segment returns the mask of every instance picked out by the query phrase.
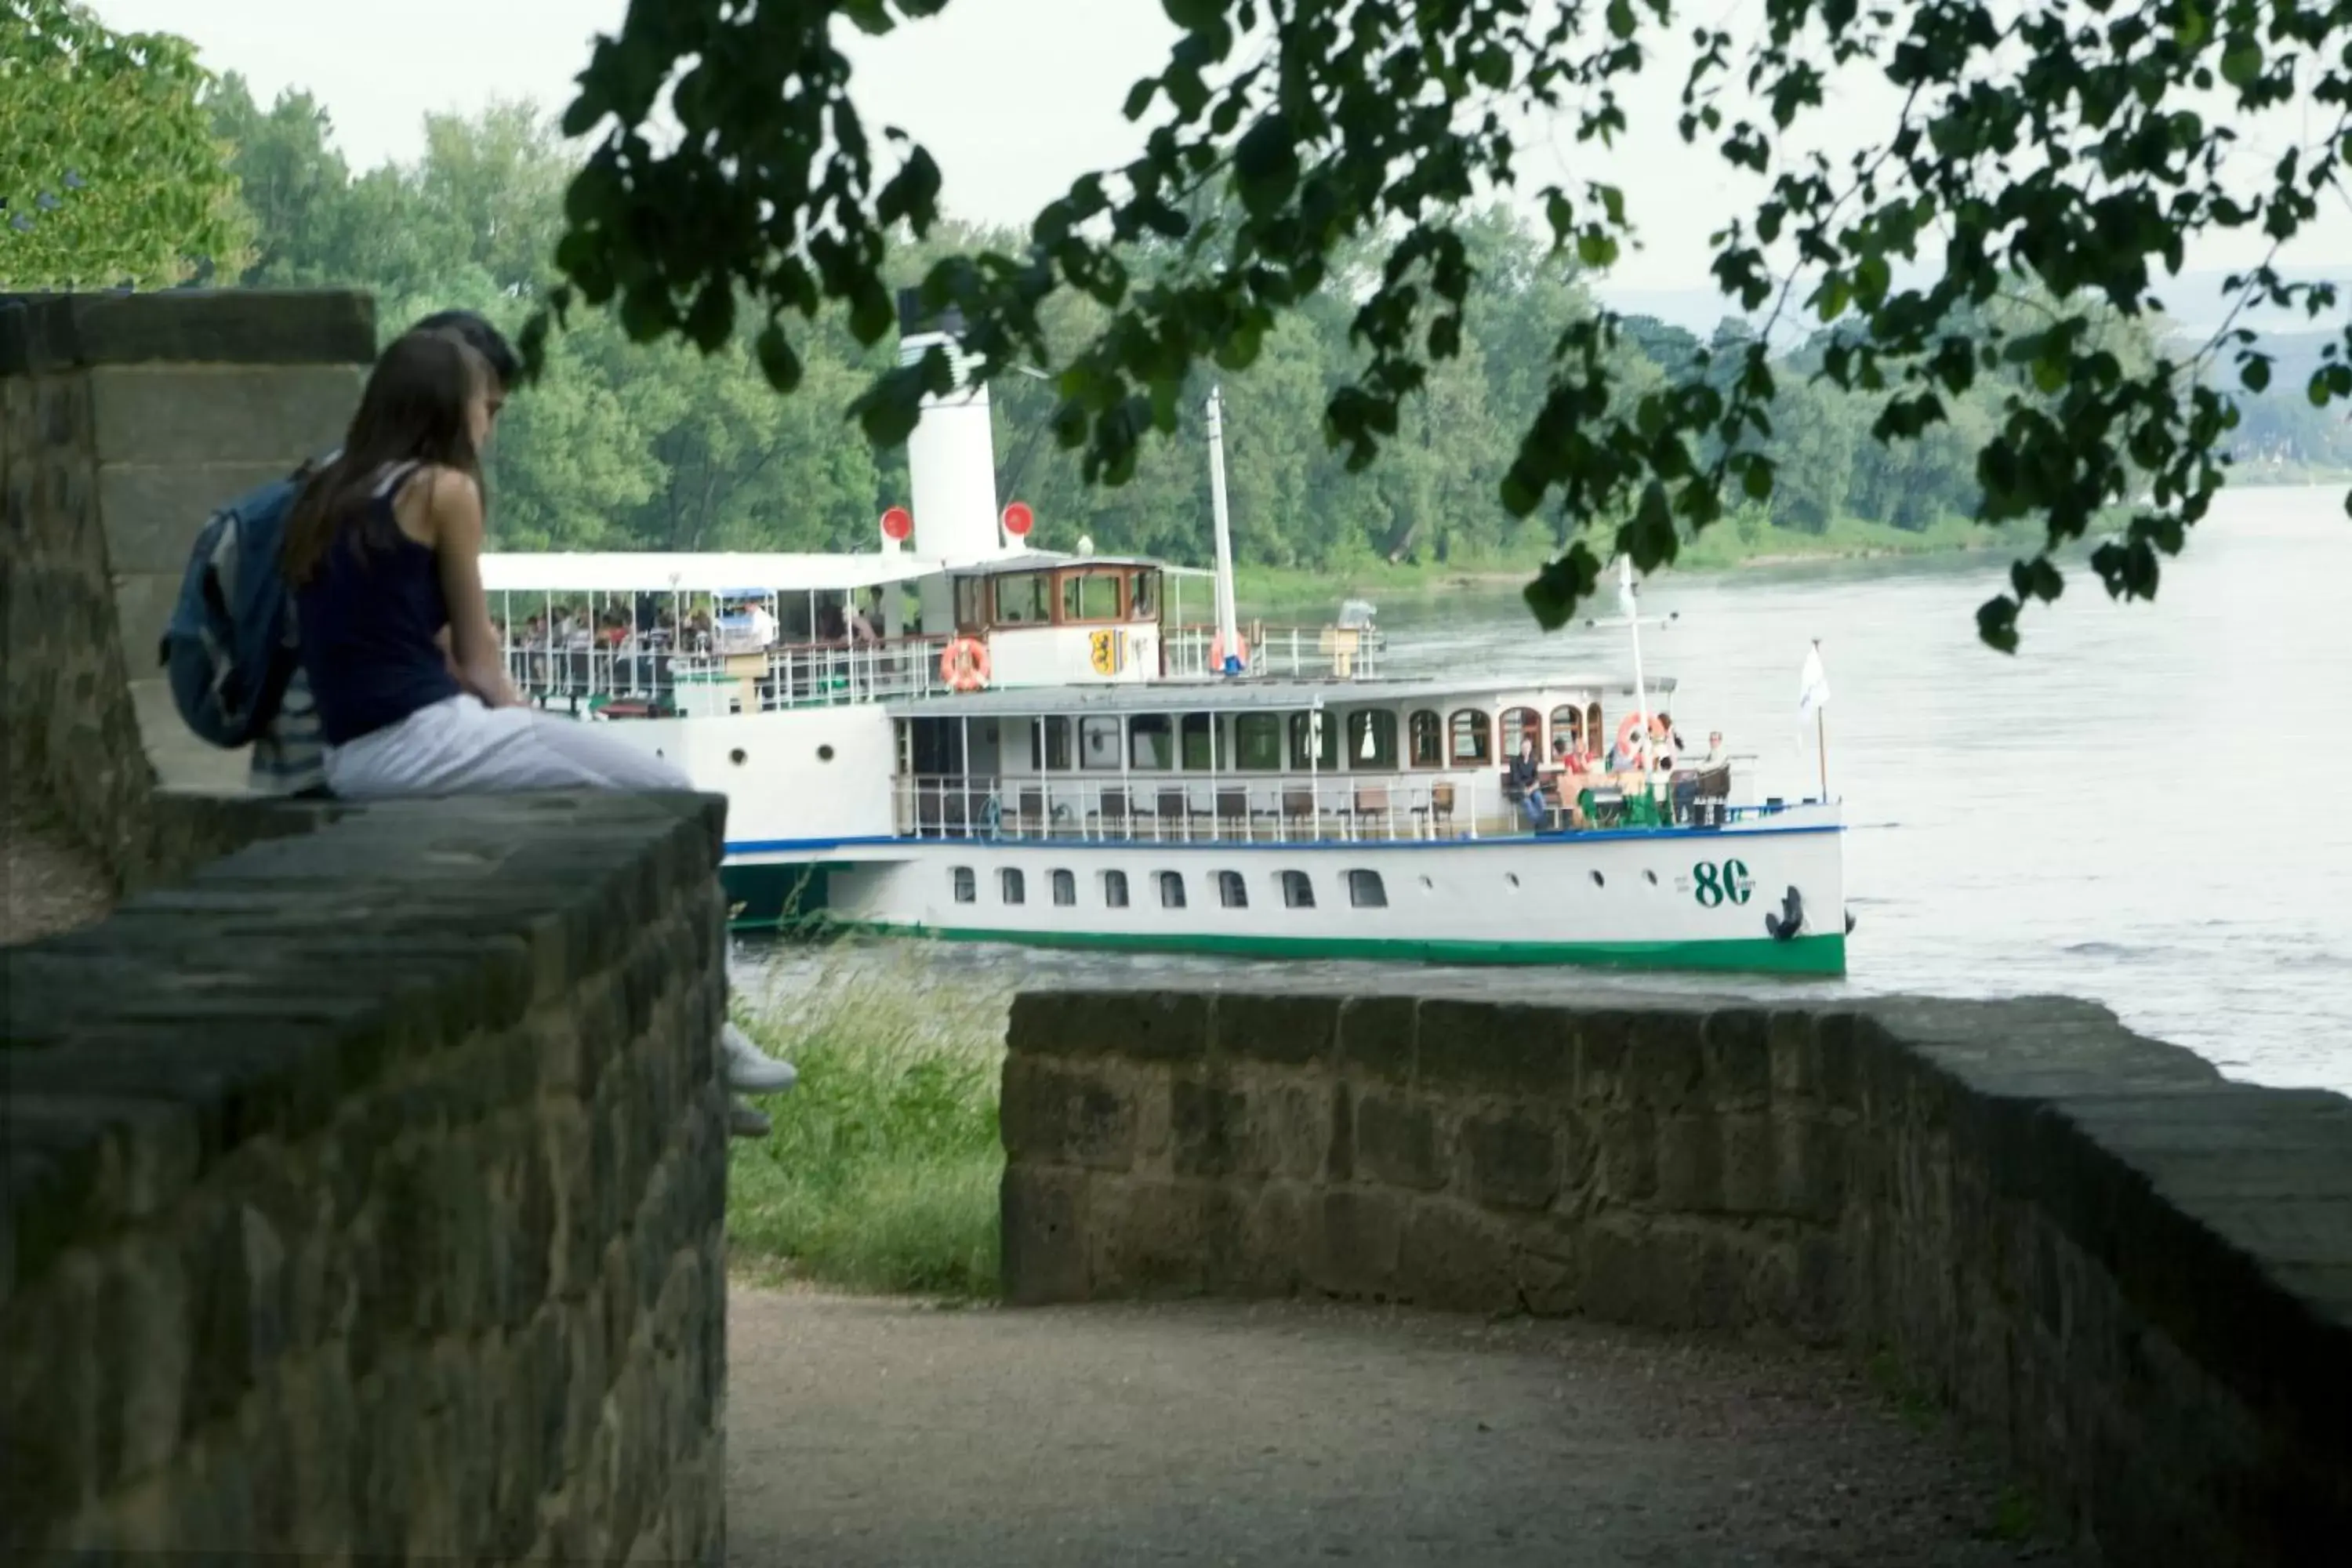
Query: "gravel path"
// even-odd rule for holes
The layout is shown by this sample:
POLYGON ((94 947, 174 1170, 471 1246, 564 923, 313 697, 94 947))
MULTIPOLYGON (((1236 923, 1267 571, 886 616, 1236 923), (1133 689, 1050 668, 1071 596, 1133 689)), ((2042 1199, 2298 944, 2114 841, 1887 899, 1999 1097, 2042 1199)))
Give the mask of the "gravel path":
POLYGON ((1292 1303, 961 1310, 737 1286, 730 1302, 729 1533, 732 1562, 847 1568, 1014 1564, 1055 1568, 1128 1563, 1574 1564, 1997 1564, 2052 1554, 1996 1538, 2002 1478, 1948 1433, 1910 1424, 1846 1362, 1825 1356, 1597 1328, 1292 1303))

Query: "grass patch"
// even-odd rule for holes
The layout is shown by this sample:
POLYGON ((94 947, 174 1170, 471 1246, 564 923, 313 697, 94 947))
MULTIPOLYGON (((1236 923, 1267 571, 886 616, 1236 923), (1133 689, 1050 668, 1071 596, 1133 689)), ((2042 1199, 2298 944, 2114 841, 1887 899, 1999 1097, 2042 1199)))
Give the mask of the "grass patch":
POLYGON ((1003 1164, 998 1118, 1005 998, 971 982, 941 984, 885 949, 845 942, 829 950, 815 978, 738 1009, 740 1024, 766 1048, 796 1064, 801 1081, 788 1093, 756 1100, 774 1125, 768 1140, 735 1140, 730 1154, 729 1237, 731 1256, 755 1271, 866 1290, 991 1299, 999 1282, 999 1184, 1003 1164))

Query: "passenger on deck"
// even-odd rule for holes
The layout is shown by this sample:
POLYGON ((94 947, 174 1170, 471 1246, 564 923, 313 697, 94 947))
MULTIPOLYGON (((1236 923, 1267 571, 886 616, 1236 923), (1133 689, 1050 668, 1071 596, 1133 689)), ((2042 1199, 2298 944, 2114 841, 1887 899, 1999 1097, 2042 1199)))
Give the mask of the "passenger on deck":
MULTIPOLYGON (((339 454, 307 479, 289 514, 281 558, 286 584, 295 601, 301 659, 324 743, 326 781, 336 796, 359 799, 585 788, 685 792, 694 787, 683 770, 584 722, 523 706, 509 681, 479 574, 486 520, 478 455, 488 434, 495 376, 485 358, 454 336, 419 331, 396 341, 377 361, 339 454)), ((769 1092, 789 1087, 797 1076, 726 1025, 719 1056, 730 1088, 769 1092)), ((765 1133, 765 1118, 739 1100, 730 1126, 744 1133, 765 1133)))
POLYGON ((1519 751, 1509 765, 1507 772, 1507 781, 1511 787, 1520 792, 1521 805, 1530 827, 1539 829, 1544 826, 1546 804, 1540 782, 1536 741, 1531 735, 1522 739, 1519 751))

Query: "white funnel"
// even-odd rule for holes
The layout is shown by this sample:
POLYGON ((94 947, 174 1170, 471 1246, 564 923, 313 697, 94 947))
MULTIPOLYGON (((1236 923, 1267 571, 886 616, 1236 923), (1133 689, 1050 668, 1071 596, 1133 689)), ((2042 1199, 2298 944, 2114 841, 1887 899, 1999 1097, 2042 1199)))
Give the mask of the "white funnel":
POLYGON ((914 551, 919 557, 960 561, 1009 553, 1002 533, 995 489, 992 420, 987 388, 969 386, 970 360, 956 342, 964 322, 953 308, 936 318, 922 317, 916 289, 899 293, 902 366, 915 364, 935 344, 946 349, 955 370, 957 390, 946 396, 926 395, 917 426, 908 441, 914 551))

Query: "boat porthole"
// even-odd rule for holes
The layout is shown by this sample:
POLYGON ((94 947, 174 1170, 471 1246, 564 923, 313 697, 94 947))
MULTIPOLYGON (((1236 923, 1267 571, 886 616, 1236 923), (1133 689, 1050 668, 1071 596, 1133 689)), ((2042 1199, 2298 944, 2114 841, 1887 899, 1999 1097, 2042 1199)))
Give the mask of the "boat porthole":
POLYGON ((1603 874, 1596 869, 1591 874, 1591 879, 1596 887, 1605 886, 1605 879, 1603 874))
POLYGON ((818 746, 816 753, 819 761, 828 763, 835 759, 835 749, 830 743, 818 746))
POLYGON ((736 748, 730 752, 730 762, 737 765, 741 765, 746 762, 747 754, 743 749, 736 748))
POLYGON ((1507 873, 1506 881, 1511 889, 1516 889, 1520 887, 1520 881, 1516 873, 1507 873))
POLYGON ((1653 870, 1645 870, 1643 876, 1648 884, 1654 887, 1659 884, 1656 873, 1653 870))

